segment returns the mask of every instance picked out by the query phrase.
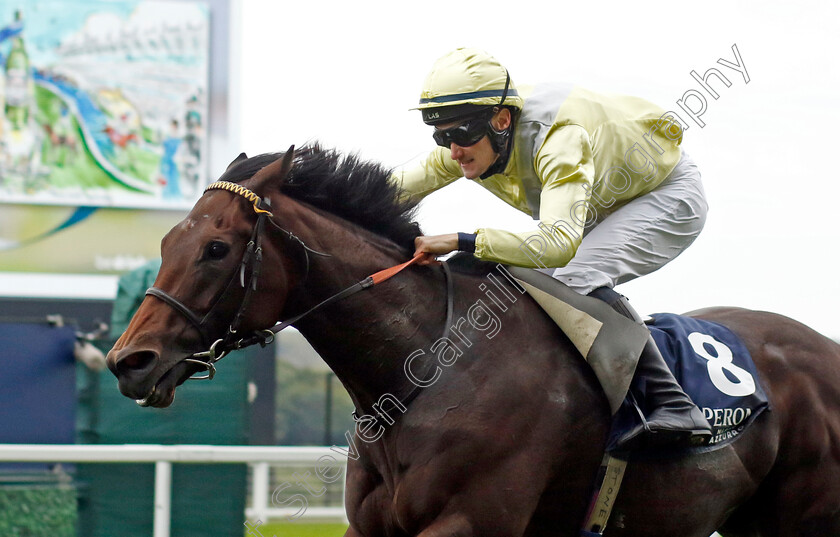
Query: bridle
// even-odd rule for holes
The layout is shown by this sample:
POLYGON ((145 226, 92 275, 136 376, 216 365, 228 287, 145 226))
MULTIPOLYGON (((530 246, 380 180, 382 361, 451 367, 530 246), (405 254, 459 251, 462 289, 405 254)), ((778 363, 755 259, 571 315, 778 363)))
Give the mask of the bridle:
MULTIPOLYGON (((310 248, 298 237, 274 222, 268 201, 260 198, 257 194, 238 184, 226 181, 217 181, 207 186, 204 193, 213 190, 225 190, 243 197, 251 203, 257 219, 238 270, 234 272, 232 278, 206 314, 200 316, 182 302, 158 287, 150 287, 145 294, 161 300, 187 319, 200 335, 205 346, 212 340, 208 331, 208 322, 217 306, 237 279, 237 272, 240 286, 245 289, 245 294, 225 336, 209 344, 208 350, 190 355, 182 361, 203 367, 207 375, 196 377, 192 376, 187 380, 211 380, 216 374, 215 364, 232 351, 258 344, 264 346, 273 342, 276 334, 313 312, 327 305, 383 282, 419 260, 423 256, 419 255, 406 262, 377 272, 342 290, 305 311, 268 329, 258 330, 241 337, 238 332, 249 304, 256 290, 262 264, 262 243, 266 222, 270 223, 288 239, 303 249, 305 260, 304 281, 308 273, 310 265, 309 254, 327 257, 333 256, 310 248), (251 265, 250 277, 245 282, 245 274, 251 265)), ((443 337, 448 337, 454 309, 454 294, 451 274, 447 263, 443 260, 441 264, 447 283, 447 317, 443 337)))

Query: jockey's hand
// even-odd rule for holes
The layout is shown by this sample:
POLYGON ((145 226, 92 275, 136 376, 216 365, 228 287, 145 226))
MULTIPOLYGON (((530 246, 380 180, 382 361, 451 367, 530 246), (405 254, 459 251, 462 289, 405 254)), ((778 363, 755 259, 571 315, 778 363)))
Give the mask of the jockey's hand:
POLYGON ((429 236, 420 236, 415 239, 415 257, 419 254, 424 254, 424 257, 417 262, 421 265, 437 264, 435 257, 438 255, 443 255, 449 253, 458 249, 458 236, 456 232, 452 234, 429 236))

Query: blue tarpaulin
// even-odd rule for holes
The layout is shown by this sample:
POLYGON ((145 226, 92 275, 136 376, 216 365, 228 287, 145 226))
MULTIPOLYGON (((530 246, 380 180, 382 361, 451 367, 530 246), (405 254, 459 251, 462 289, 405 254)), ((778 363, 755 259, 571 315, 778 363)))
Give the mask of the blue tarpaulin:
POLYGON ((75 443, 75 368, 74 349, 75 331, 69 327, 55 327, 45 323, 41 324, 35 323, 0 323, 0 443, 75 443))

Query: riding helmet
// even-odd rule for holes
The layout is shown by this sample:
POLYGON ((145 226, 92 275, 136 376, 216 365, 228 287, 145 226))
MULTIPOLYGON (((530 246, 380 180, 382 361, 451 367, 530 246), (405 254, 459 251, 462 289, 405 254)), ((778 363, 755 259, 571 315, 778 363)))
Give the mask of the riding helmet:
POLYGON ((524 103, 506 69, 494 58, 485 52, 475 48, 460 48, 445 55, 436 61, 424 82, 418 109, 422 112, 423 121, 431 126, 475 115, 495 106, 506 106, 520 110, 524 103))

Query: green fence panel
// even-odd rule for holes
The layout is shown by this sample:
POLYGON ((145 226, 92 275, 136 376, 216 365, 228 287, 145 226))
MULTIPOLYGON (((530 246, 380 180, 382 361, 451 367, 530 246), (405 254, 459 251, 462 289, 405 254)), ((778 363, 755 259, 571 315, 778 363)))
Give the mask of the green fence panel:
MULTIPOLYGON (((116 380, 109 372, 93 372, 80 365, 77 371, 79 401, 77 411, 78 443, 103 444, 121 444, 130 443, 248 445, 247 362, 253 353, 246 350, 231 354, 218 364, 218 373, 212 381, 190 381, 179 387, 173 405, 165 409, 141 408, 119 392, 116 380)), ((76 480, 79 493, 78 536, 83 537, 151 537, 153 525, 154 464, 80 464, 76 480)), ((228 537, 242 535, 247 481, 247 466, 227 464, 205 465, 175 463, 173 467, 171 537, 228 537)))

